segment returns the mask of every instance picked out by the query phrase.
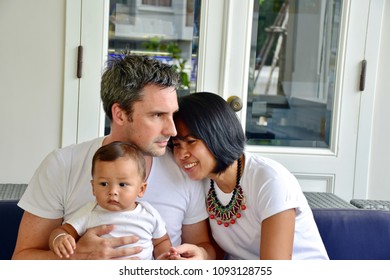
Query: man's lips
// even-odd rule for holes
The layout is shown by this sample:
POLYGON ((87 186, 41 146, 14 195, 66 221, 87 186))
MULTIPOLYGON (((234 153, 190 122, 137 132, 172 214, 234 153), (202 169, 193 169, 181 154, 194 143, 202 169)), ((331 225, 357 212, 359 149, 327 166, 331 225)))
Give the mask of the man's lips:
POLYGON ((156 141, 157 145, 161 146, 162 147, 166 147, 168 144, 168 140, 170 139, 163 139, 165 140, 156 141))

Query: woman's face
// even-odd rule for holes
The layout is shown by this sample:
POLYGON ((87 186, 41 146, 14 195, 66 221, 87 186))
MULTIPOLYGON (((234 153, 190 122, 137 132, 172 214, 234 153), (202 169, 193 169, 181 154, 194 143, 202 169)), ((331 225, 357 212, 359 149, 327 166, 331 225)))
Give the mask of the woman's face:
POLYGON ((203 140, 193 137, 188 129, 183 122, 180 121, 176 123, 177 137, 172 138, 174 159, 181 169, 185 171, 192 180, 201 180, 207 177, 210 178, 212 172, 215 168, 217 164, 216 160, 208 148, 203 140))

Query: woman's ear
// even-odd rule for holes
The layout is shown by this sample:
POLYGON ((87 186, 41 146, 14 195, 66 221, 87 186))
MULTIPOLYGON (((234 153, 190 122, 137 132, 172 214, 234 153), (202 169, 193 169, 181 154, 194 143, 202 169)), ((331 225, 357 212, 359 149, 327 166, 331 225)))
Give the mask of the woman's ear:
POLYGON ((111 110, 112 112, 112 122, 117 124, 121 126, 124 124, 127 119, 127 117, 126 113, 121 107, 118 103, 114 103, 112 106, 111 110))

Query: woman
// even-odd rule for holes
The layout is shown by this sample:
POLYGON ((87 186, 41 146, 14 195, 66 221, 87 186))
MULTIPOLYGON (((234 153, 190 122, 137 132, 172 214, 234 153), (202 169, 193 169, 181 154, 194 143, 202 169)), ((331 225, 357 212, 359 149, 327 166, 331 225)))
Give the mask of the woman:
POLYGON ((179 111, 173 116, 177 130, 177 136, 172 139, 174 157, 176 162, 188 175, 193 180, 205 180, 207 199, 207 208, 213 236, 220 248, 226 253, 225 258, 232 259, 329 259, 316 225, 310 208, 297 180, 288 170, 278 163, 270 159, 258 156, 244 151, 246 139, 240 123, 235 113, 221 97, 215 94, 205 92, 201 92, 182 97, 179 101, 179 111))

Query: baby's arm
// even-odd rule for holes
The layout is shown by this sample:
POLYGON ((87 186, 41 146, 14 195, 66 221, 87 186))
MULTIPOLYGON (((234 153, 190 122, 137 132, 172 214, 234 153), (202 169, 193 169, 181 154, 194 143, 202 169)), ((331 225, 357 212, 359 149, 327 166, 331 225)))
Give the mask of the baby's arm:
POLYGON ((168 234, 166 234, 160 238, 157 238, 153 239, 154 250, 153 254, 154 254, 155 259, 168 259, 169 255, 166 254, 169 253, 170 249, 172 246, 171 242, 168 236, 168 234))
POLYGON ((71 254, 73 254, 76 247, 76 242, 80 237, 75 229, 69 224, 65 224, 57 228, 52 231, 49 238, 49 247, 55 254, 61 258, 66 257, 64 258, 69 258, 71 254))

